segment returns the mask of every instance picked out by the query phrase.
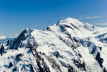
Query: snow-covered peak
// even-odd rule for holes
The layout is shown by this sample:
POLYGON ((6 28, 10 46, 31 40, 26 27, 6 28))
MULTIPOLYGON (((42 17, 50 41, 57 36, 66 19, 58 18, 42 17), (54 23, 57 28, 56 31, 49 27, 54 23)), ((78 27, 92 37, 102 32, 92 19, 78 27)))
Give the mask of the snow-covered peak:
POLYGON ((95 31, 95 26, 91 24, 80 21, 79 19, 76 19, 76 18, 66 18, 59 21, 59 20, 58 23, 48 27, 48 30, 50 30, 53 31, 57 33, 57 32, 63 32, 63 33, 72 34, 72 36, 78 36, 78 37, 85 38, 86 37, 92 36, 93 32, 95 31), (84 32, 85 31, 85 32, 84 32), (84 34, 83 34, 84 33, 84 34))
POLYGON ((62 23, 67 24, 77 24, 82 25, 82 24, 78 19, 69 17, 70 18, 66 18, 59 21, 59 24, 64 24, 62 23))

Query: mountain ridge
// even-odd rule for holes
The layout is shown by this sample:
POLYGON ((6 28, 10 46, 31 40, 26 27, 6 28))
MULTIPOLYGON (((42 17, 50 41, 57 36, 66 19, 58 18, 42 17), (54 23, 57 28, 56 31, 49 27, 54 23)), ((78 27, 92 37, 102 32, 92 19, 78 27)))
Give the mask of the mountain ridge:
POLYGON ((93 25, 91 25, 87 23, 82 22, 77 19, 73 18, 66 18, 66 19, 58 21, 58 23, 48 27, 47 30, 42 30, 30 29, 28 28, 22 31, 18 37, 13 40, 8 40, 7 43, 3 43, 2 45, 4 46, 4 50, 5 52, 2 53, 3 48, 0 48, 0 55, 1 53, 3 54, 0 57, 1 62, 0 63, 0 72, 6 71, 7 72, 49 72, 107 72, 107 55, 106 50, 107 52, 106 45, 107 47, 106 38, 106 33, 107 33, 106 29, 104 29, 98 28, 93 25))

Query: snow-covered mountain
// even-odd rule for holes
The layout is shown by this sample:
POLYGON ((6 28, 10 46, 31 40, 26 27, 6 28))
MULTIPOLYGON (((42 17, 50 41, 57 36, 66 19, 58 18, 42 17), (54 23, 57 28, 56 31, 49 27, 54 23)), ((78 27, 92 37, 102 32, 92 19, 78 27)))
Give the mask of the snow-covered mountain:
POLYGON ((56 22, 58 23, 48 27, 47 28, 46 30, 40 30, 32 29, 26 28, 28 29, 23 30, 17 38, 3 40, 6 42, 2 42, 0 45, 0 72, 107 72, 107 32, 107 28, 102 28, 94 26, 94 25, 82 22, 77 19, 73 18, 67 18, 56 22))

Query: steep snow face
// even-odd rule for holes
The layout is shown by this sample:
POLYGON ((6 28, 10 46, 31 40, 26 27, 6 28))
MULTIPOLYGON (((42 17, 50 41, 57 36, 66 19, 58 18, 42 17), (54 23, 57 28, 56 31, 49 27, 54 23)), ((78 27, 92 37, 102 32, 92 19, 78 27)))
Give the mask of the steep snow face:
POLYGON ((87 23, 84 23, 74 18, 66 18, 68 19, 61 20, 56 24, 47 28, 47 30, 39 30, 33 29, 35 30, 27 29, 23 30, 20 35, 16 38, 12 40, 8 40, 7 43, 1 43, 0 50, 0 72, 42 72, 107 72, 107 52, 107 43, 105 42, 106 40, 106 31, 102 32, 100 32, 104 30, 96 27, 87 23))

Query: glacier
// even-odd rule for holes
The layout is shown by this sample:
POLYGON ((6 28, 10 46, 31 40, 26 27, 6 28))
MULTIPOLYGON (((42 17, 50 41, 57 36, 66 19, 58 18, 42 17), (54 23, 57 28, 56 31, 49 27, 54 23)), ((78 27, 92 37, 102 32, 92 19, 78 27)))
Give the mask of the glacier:
POLYGON ((107 72, 107 32, 107 28, 103 28, 87 23, 81 21, 75 18, 67 18, 60 20, 55 24, 51 26, 48 26, 46 30, 40 30, 27 28, 22 31, 17 37, 13 38, 9 38, 1 40, 0 41, 0 72, 107 72))

